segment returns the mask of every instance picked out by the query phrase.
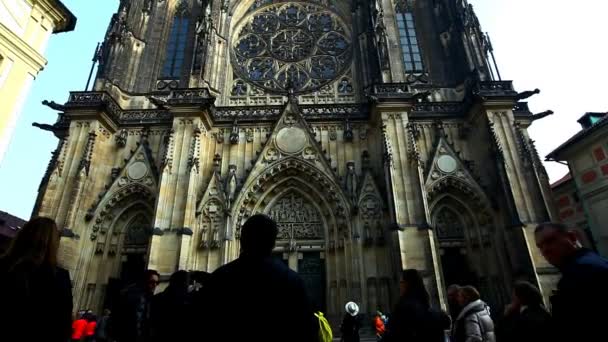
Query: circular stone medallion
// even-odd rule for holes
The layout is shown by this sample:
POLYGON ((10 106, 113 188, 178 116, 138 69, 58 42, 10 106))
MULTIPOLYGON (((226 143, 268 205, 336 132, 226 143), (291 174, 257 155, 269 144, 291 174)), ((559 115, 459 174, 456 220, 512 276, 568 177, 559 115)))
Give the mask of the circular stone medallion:
POLYGON ((302 150, 305 146, 307 142, 307 138, 305 133, 302 129, 295 127, 285 127, 280 130, 277 135, 276 140, 276 144, 278 148, 282 151, 286 153, 296 153, 302 150))
POLYGON ((132 164, 128 167, 127 174, 131 179, 135 180, 139 180, 143 178, 147 173, 148 169, 145 163, 140 161, 137 161, 132 164))
POLYGON ((437 163, 438 168, 442 171, 446 173, 451 173, 455 171, 457 167, 457 163, 455 159, 452 157, 448 155, 443 155, 438 158, 437 163))

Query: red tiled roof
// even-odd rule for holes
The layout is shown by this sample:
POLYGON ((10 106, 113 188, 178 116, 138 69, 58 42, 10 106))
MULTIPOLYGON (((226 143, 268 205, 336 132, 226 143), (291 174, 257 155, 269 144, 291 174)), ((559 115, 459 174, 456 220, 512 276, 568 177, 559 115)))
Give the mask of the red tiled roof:
POLYGON ((12 215, 3 211, 0 211, 0 235, 2 235, 11 238, 15 236, 20 228, 26 223, 26 221, 18 217, 12 215))

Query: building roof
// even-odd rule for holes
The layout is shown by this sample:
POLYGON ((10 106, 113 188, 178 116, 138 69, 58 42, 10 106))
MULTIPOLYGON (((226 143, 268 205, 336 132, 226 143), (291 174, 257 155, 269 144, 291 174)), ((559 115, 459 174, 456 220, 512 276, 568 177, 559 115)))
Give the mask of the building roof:
POLYGON ((554 189, 555 189, 560 186, 567 183, 572 180, 572 176, 570 172, 567 173, 567 174, 557 181, 552 184, 551 183, 551 188, 554 189))
POLYGON ((0 211, 0 235, 12 238, 16 235, 19 230, 26 222, 26 221, 18 217, 12 215, 3 211, 0 211))
MULTIPOLYGON (((604 115, 602 118, 587 128, 583 129, 577 133, 545 157, 548 160, 562 160, 559 155, 566 149, 597 131, 600 129, 608 126, 608 115, 604 115)), ((589 112, 582 117, 588 116, 589 112)))

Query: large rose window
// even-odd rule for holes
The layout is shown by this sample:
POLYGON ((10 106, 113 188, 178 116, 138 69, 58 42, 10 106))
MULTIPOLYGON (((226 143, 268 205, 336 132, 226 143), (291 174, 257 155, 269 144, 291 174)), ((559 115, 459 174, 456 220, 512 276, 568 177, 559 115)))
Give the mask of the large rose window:
POLYGON ((350 34, 344 22, 332 11, 318 4, 299 2, 290 2, 264 6, 257 9, 244 18, 237 26, 232 41, 232 61, 234 70, 237 76, 259 87, 276 92, 286 92, 291 89, 297 93, 315 90, 331 82, 344 73, 350 64, 352 56, 350 34))

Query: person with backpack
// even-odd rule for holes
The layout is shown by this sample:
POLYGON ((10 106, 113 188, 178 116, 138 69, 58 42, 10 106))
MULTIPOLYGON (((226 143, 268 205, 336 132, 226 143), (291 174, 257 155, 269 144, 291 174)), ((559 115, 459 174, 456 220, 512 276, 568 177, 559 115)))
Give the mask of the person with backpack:
POLYGON ((380 341, 382 338, 385 332, 385 325, 382 312, 378 310, 374 318, 374 328, 376 335, 378 341, 380 341))
POLYGON ((356 303, 351 301, 346 304, 345 308, 346 312, 340 327, 343 342, 359 342, 360 340, 359 331, 361 326, 360 322, 359 311, 359 307, 356 303))
POLYGON ((387 342, 445 342, 445 330, 449 325, 449 317, 443 312, 432 309, 430 305, 430 297, 424 285, 423 280, 418 271, 414 269, 403 270, 400 286, 400 290, 401 296, 390 318, 382 341, 387 342))
POLYGON ((480 293, 472 286, 465 286, 460 289, 458 297, 458 301, 462 309, 456 319, 453 326, 452 342, 496 342, 493 319, 491 318, 488 305, 480 299, 480 293))

